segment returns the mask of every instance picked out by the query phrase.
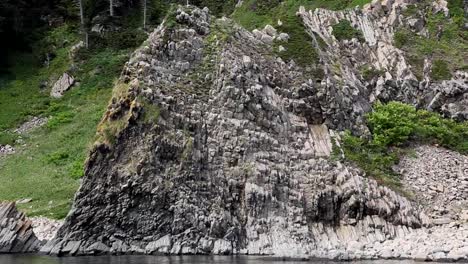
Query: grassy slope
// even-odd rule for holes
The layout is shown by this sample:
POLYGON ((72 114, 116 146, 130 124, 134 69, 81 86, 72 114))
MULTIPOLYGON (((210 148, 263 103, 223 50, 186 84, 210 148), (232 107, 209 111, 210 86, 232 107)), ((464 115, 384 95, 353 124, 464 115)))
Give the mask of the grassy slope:
POLYGON ((89 144, 93 142, 97 125, 110 97, 114 80, 118 77, 121 67, 127 58, 128 50, 120 50, 100 49, 80 56, 81 62, 77 64, 78 68, 73 74, 80 82, 80 87, 75 87, 60 99, 49 99, 50 88, 42 92, 39 88, 41 81, 56 78, 71 66, 68 54, 68 49, 76 40, 76 36, 70 32, 62 32, 62 38, 68 38, 67 44, 58 49, 56 57, 49 68, 34 65, 32 56, 28 54, 15 56, 15 63, 10 70, 16 79, 0 82, 0 106, 2 110, 0 114, 0 125, 3 131, 11 129, 32 116, 38 115, 51 117, 47 125, 38 129, 23 137, 23 145, 17 145, 17 154, 0 157, 0 200, 17 200, 23 198, 32 198, 33 202, 19 206, 30 215, 43 215, 54 218, 62 218, 67 214, 74 194, 79 185, 79 179, 83 174, 83 166, 89 144))
POLYGON ((268 24, 276 25, 278 19, 281 19, 282 16, 295 16, 295 14, 298 10, 300 6, 304 6, 306 9, 325 8, 333 10, 338 10, 348 8, 352 8, 358 6, 362 6, 372 1, 369 0, 286 0, 281 2, 272 0, 246 0, 240 7, 236 9, 232 16, 234 19, 244 27, 250 30, 257 28, 261 28, 268 24))

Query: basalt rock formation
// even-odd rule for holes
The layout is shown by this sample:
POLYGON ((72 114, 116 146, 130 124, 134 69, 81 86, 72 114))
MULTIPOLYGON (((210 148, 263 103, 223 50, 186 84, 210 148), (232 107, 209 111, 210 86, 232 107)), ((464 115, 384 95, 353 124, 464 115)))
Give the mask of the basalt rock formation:
POLYGON ((41 246, 41 241, 37 239, 33 231, 32 222, 26 217, 24 213, 19 212, 16 208, 15 203, 0 203, 0 253, 24 253, 37 251, 41 246))
MULTIPOLYGON (((390 44, 391 29, 375 25, 383 18, 371 11, 298 11, 311 35, 319 35, 328 46, 320 51, 325 73, 324 81, 316 83, 294 62, 287 63, 276 56, 271 42, 238 26, 229 19, 213 19, 207 9, 181 7, 157 29, 127 63, 98 131, 99 139, 89 156, 82 185, 75 198, 74 205, 57 236, 42 248, 42 252, 62 255, 118 253, 174 254, 264 254, 293 257, 364 258, 433 256, 430 245, 421 254, 415 246, 397 253, 387 247, 385 241, 406 241, 422 227, 431 225, 431 220, 407 198, 367 177, 359 170, 330 158, 333 144, 339 145, 339 136, 334 130, 350 129, 363 133, 368 133, 362 118, 375 100, 400 100, 416 104, 427 94, 405 64, 404 55, 390 44), (338 42, 329 35, 327 21, 345 15, 364 29, 365 43, 338 42), (357 63, 373 63, 388 72, 373 82, 364 81, 354 71, 357 63), (341 62, 341 75, 333 74, 331 61, 341 62)), ((439 90, 437 109, 449 108, 452 101, 459 107, 466 107, 457 96, 439 90)), ((463 249, 468 242, 463 240, 453 253, 453 259, 465 258, 463 249)), ((441 83, 431 84, 425 88, 437 95, 436 87, 450 87, 441 83)), ((462 227, 450 231, 460 235, 467 231, 462 227)))

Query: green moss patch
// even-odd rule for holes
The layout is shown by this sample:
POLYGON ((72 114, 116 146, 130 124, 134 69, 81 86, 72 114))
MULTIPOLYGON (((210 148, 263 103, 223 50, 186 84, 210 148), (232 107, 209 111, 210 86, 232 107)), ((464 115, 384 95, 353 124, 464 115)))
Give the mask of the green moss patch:
POLYGON ((336 24, 332 26, 333 30, 332 33, 335 38, 339 41, 346 40, 350 40, 354 38, 358 39, 360 41, 364 41, 364 39, 363 35, 361 31, 356 29, 351 25, 350 21, 344 19, 342 20, 341 20, 336 24))
POLYGON ((460 0, 449 1, 449 5, 450 17, 445 17, 443 13, 434 14, 429 1, 424 1, 411 7, 414 12, 404 12, 408 16, 412 16, 417 15, 425 17, 428 32, 427 36, 418 35, 411 31, 410 27, 404 26, 400 27, 394 34, 394 42, 395 46, 405 51, 409 62, 416 76, 420 79, 422 78, 422 70, 424 66, 424 58, 430 58, 434 61, 433 70, 431 76, 434 80, 443 80, 450 79, 453 72, 464 68, 467 63, 466 50, 468 50, 468 33, 464 28, 464 24, 468 22, 461 10, 460 0), (421 10, 420 14, 415 10, 421 10))

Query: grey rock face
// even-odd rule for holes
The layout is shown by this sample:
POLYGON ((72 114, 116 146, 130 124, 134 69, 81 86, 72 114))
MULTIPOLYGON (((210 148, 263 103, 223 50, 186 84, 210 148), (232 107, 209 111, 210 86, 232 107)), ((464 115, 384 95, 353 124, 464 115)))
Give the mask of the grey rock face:
MULTIPOLYGON (((139 85, 132 98, 143 96, 160 110, 157 125, 138 123, 138 110, 135 120, 122 131, 113 147, 100 145, 95 148, 86 169, 86 177, 76 199, 74 208, 58 235, 62 248, 69 241, 81 241, 79 253, 106 252, 104 245, 112 252, 120 252, 123 247, 149 253, 162 252, 174 254, 203 253, 228 254, 242 252, 252 254, 308 254, 318 246, 313 236, 338 225, 344 221, 372 229, 378 223, 420 227, 420 220, 408 201, 372 180, 362 178, 356 170, 328 160, 331 150, 331 138, 329 130, 323 125, 320 110, 315 108, 314 85, 294 66, 263 55, 267 50, 251 33, 229 24, 226 20, 218 20, 218 27, 229 26, 233 31, 231 40, 224 42, 218 41, 209 48, 219 50, 214 54, 208 54, 209 39, 218 38, 215 32, 205 35, 208 30, 196 30, 192 20, 205 16, 181 11, 178 16, 181 23, 189 26, 170 30, 163 27, 152 34, 149 46, 137 51, 126 67, 122 79, 139 85), (188 81, 185 76, 205 63, 207 58, 217 61, 205 87, 197 87, 194 79, 191 87, 177 86, 188 81), (169 41, 164 35, 170 33, 169 41), (188 68, 179 66, 188 63, 188 68)), ((382 236, 395 236, 393 229, 380 231, 382 236)), ((109 111, 117 112, 112 105, 109 111)))
POLYGON ((31 220, 27 219, 24 213, 18 212, 14 203, 0 203, 0 253, 20 253, 35 252, 40 248, 41 244, 34 234, 33 232, 31 220))
MULTIPOLYGON (((321 60, 324 65, 326 76, 318 88, 321 95, 322 111, 329 127, 340 130, 349 129, 365 134, 367 129, 363 126, 362 114, 369 111, 374 101, 400 101, 431 110, 440 112, 446 117, 461 120, 467 120, 467 111, 468 85, 466 72, 457 72, 451 81, 436 82, 430 79, 431 61, 427 60, 423 80, 418 80, 406 59, 407 54, 393 45, 395 31, 399 25, 413 25, 415 34, 423 34, 424 26, 422 21, 401 15, 407 6, 416 2, 412 0, 401 0, 399 1, 375 1, 365 6, 362 10, 356 9, 341 11, 333 11, 322 9, 311 11, 301 8, 298 12, 307 28, 326 43, 326 48, 319 47, 321 60), (350 21, 352 25, 363 33, 364 41, 360 41, 356 39, 339 41, 333 36, 332 26, 343 19, 350 21), (380 71, 377 77, 366 80, 361 72, 362 67, 380 71)), ((446 1, 438 1, 437 10, 446 5, 446 1)))
MULTIPOLYGON (((105 114, 104 122, 118 122, 124 127, 117 131, 114 140, 96 144, 89 156, 82 185, 75 198, 74 206, 56 237, 40 250, 45 253, 70 255, 79 254, 136 253, 159 254, 265 254, 286 257, 322 257, 335 259, 416 257, 419 253, 427 258, 435 244, 428 244, 421 253, 415 249, 415 243, 405 252, 395 250, 400 244, 428 231, 421 228, 425 216, 408 199, 364 176, 359 170, 331 159, 332 139, 339 137, 328 127, 361 129, 362 123, 357 122, 370 107, 369 98, 357 96, 367 93, 363 85, 348 90, 316 83, 305 76, 302 69, 292 63, 286 63, 273 55, 272 49, 263 38, 266 34, 246 31, 226 19, 211 21, 207 10, 183 8, 176 12, 177 27, 163 25, 151 34, 147 44, 135 52, 125 67, 120 81, 127 90, 117 90, 105 114)), ((461 249, 466 243, 462 241, 452 255, 465 257, 461 249)), ((465 234, 454 229, 453 234, 465 234)))
POLYGON ((63 96, 64 93, 70 89, 73 85, 75 81, 73 77, 67 73, 64 73, 56 82, 53 86, 50 95, 55 98, 59 98, 63 96))

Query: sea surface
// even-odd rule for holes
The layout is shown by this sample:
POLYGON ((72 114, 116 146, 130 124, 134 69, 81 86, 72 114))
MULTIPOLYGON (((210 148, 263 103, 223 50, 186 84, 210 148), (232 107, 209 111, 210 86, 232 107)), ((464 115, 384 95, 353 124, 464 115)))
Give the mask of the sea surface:
MULTIPOLYGON (((82 257, 61 257, 63 258, 45 256, 29 255, 0 255, 0 264, 206 264, 290 264, 305 264, 309 263, 318 264, 325 264, 340 263, 338 262, 324 261, 320 260, 308 261, 289 261, 277 260, 265 257, 245 256, 174 256, 170 257, 162 256, 104 256, 82 257)), ((343 263, 378 264, 411 264, 416 262, 410 261, 397 261, 378 260, 374 261, 340 262, 343 263)))

